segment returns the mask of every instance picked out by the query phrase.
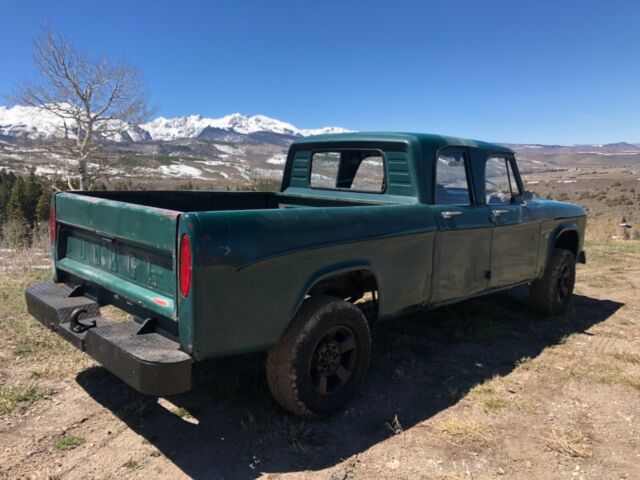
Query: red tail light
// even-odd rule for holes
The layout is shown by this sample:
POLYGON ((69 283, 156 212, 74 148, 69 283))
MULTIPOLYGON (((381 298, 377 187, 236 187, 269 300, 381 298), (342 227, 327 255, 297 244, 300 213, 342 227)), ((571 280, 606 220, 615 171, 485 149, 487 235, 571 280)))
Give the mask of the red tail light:
POLYGON ((183 297, 188 297, 190 291, 192 272, 192 261, 190 239, 187 234, 183 234, 180 239, 179 254, 179 279, 180 291, 183 297))
POLYGON ((54 246, 56 241, 56 218, 55 207, 51 206, 53 207, 50 207, 50 217, 49 221, 50 225, 50 237, 51 245, 54 246))

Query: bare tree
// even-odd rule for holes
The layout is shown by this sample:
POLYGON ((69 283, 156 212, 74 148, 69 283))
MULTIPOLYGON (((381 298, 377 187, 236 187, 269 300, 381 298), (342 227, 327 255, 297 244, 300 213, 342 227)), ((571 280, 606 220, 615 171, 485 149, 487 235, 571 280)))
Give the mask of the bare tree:
POLYGON ((52 126, 57 129, 55 137, 47 146, 67 158, 67 181, 70 188, 90 189, 97 179, 104 178, 107 167, 106 156, 102 153, 106 143, 121 138, 149 117, 151 112, 148 106, 148 96, 139 70, 124 62, 113 63, 109 58, 92 59, 78 50, 62 35, 52 32, 49 28, 43 27, 40 35, 34 39, 34 60, 39 76, 36 81, 23 83, 11 97, 15 103, 36 107, 52 119, 52 126))

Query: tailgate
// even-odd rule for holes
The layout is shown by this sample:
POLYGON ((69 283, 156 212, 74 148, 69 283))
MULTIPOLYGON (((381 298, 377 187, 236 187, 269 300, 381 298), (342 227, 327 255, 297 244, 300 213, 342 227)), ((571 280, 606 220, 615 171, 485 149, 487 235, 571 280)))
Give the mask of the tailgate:
POLYGON ((54 255, 55 264, 58 271, 94 285, 101 287, 127 302, 175 320, 177 315, 175 303, 176 287, 176 236, 179 212, 117 201, 70 193, 60 193, 55 196, 56 220, 58 224, 57 246, 54 255))

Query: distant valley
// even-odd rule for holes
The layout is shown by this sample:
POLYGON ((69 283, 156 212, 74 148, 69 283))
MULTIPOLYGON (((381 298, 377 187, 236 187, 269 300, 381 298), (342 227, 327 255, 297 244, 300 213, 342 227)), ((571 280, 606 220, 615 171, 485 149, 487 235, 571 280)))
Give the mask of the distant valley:
MULTIPOLYGON (((348 132, 344 127, 328 127, 313 129, 300 129, 289 123, 261 115, 232 114, 218 119, 192 115, 168 119, 161 117, 135 128, 108 145, 105 154, 109 162, 109 178, 113 180, 126 180, 172 184, 189 182, 214 188, 228 188, 265 179, 278 180, 281 175, 288 146, 297 138, 310 135, 348 132)), ((640 144, 622 143, 602 145, 570 145, 504 144, 516 151, 523 176, 535 183, 535 178, 553 173, 558 177, 571 181, 576 177, 602 168, 626 171, 640 178, 640 144)), ((33 168, 41 175, 62 175, 67 160, 50 152, 46 147, 59 132, 54 119, 47 118, 39 111, 25 107, 0 107, 0 169, 24 173, 33 168)))

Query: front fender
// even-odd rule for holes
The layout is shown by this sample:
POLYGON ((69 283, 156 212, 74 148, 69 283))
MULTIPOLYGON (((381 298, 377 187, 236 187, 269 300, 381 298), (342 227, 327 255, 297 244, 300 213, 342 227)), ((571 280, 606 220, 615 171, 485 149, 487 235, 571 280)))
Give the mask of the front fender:
POLYGON ((551 230, 548 234, 548 241, 546 245, 544 260, 540 265, 538 272, 538 278, 542 277, 546 271, 548 263, 557 242, 561 235, 567 232, 576 232, 578 239, 578 243, 576 251, 576 257, 579 261, 585 255, 580 255, 582 251, 582 246, 583 240, 578 223, 574 220, 570 220, 553 226, 551 230))

